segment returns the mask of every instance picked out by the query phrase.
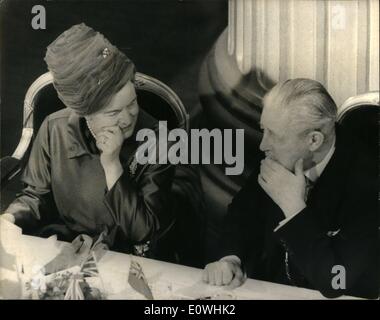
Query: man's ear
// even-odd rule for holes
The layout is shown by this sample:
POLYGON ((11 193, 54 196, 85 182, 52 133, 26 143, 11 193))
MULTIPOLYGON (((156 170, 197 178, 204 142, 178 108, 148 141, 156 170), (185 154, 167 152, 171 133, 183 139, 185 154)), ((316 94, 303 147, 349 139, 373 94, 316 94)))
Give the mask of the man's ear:
POLYGON ((315 152, 316 151, 321 147, 324 142, 325 138, 323 133, 319 131, 313 131, 308 134, 309 149, 311 152, 315 152))

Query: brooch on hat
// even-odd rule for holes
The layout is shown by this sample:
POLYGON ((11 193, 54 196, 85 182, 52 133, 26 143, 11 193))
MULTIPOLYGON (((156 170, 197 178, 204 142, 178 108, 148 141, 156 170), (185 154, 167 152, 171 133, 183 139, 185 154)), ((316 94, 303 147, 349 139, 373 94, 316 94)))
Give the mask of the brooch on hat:
MULTIPOLYGON (((103 59, 108 58, 106 57, 110 56, 111 52, 110 51, 107 47, 105 47, 102 52, 102 55, 103 59)), ((100 85, 102 81, 99 79, 97 83, 99 85, 100 85)))
POLYGON ((104 48, 102 52, 102 56, 104 59, 108 57, 110 55, 110 51, 107 47, 105 48, 104 48))

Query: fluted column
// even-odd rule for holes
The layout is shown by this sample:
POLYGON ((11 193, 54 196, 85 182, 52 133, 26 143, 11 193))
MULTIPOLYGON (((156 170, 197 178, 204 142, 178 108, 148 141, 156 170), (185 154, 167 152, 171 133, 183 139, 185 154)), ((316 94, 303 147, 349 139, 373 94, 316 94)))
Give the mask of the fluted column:
POLYGON ((264 89, 268 89, 274 83, 290 78, 304 77, 314 79, 323 83, 332 94, 338 105, 342 104, 347 98, 379 88, 379 4, 378 0, 336 1, 304 0, 229 0, 229 24, 227 30, 227 46, 228 54, 233 57, 242 76, 249 74, 256 79, 264 89))

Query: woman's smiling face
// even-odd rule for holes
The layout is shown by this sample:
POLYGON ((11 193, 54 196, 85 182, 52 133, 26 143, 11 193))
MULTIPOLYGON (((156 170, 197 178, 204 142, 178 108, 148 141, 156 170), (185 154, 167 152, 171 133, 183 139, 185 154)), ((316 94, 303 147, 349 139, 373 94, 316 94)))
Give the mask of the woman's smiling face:
POLYGON ((106 106, 96 113, 86 116, 86 119, 95 135, 97 135, 108 127, 119 125, 125 139, 129 138, 133 133, 136 123, 139 110, 135 88, 132 82, 129 81, 121 90, 117 92, 106 106))

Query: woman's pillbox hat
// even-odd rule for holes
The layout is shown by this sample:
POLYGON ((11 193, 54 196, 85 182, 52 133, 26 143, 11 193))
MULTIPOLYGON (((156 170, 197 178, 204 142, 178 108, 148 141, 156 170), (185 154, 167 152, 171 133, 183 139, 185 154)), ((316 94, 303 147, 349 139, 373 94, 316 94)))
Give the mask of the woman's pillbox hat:
POLYGON ((129 81, 134 80, 135 70, 133 62, 107 40, 103 35, 82 23, 73 26, 64 32, 53 42, 48 46, 45 58, 49 71, 53 74, 53 84, 61 101, 69 108, 70 108, 80 115, 87 115, 98 111, 109 102, 113 95, 117 93, 129 81))

